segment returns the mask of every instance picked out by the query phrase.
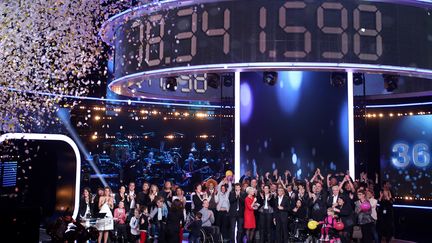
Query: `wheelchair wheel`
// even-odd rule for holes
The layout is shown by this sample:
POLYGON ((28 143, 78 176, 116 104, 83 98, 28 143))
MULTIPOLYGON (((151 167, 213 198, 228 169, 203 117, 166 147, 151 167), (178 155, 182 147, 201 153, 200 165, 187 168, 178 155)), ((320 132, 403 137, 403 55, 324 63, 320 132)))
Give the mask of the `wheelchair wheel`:
POLYGON ((218 238, 215 242, 216 243, 223 243, 224 241, 223 242, 223 237, 221 233, 218 238))
POLYGON ((200 243, 206 243, 208 239, 208 238, 205 231, 202 229, 199 231, 201 232, 200 243))

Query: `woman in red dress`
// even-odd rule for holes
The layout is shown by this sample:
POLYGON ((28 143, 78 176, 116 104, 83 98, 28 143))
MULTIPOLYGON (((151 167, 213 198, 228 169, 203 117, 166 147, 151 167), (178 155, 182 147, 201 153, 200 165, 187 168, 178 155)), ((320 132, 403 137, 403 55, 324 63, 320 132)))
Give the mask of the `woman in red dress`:
POLYGON ((254 195, 256 190, 252 187, 248 187, 246 190, 247 196, 245 199, 244 221, 244 226, 246 233, 247 238, 247 242, 253 242, 255 227, 256 229, 256 223, 254 214, 254 210, 258 208, 256 203, 257 199, 254 195))

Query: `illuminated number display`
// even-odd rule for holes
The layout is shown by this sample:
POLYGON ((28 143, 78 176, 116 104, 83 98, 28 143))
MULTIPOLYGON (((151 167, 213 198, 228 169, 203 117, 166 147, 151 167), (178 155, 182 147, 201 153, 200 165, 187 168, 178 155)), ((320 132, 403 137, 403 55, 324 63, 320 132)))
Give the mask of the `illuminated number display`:
MULTIPOLYGON (((144 71, 191 65, 225 64, 234 63, 267 62, 319 62, 377 64, 400 66, 413 66, 421 68, 432 69, 432 16, 427 10, 421 7, 374 1, 360 1, 348 0, 344 1, 324 0, 317 1, 247 0, 207 2, 194 5, 193 1, 181 7, 157 10, 148 15, 135 14, 115 29, 115 78, 144 71)), ((185 89, 204 89, 199 80, 197 86, 193 83, 185 89)))
POLYGON ((398 168, 405 168, 410 165, 411 161, 416 167, 425 167, 429 165, 430 161, 430 156, 429 147, 427 144, 421 143, 414 144, 411 150, 409 145, 404 143, 396 143, 392 148, 393 156, 391 160, 394 166, 398 168))

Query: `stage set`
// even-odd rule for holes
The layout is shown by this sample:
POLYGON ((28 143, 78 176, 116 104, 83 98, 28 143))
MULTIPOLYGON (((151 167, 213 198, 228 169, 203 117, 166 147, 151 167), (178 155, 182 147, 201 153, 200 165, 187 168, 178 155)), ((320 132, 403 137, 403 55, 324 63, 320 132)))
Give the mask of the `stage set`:
POLYGON ((48 0, 25 3, 9 1, 0 4, 0 51, 1 86, 0 167, 0 226, 3 238, 18 242, 368 242, 430 242, 429 222, 432 217, 432 175, 431 171, 432 123, 432 1, 420 0, 335 1, 331 0, 305 1, 262 0, 60 1, 48 0))

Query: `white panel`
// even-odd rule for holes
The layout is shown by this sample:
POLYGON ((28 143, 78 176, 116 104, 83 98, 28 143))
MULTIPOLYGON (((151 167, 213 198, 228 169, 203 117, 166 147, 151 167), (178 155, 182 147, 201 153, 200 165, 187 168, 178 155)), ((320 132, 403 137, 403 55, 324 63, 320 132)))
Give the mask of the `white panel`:
POLYGON ((349 154, 349 170, 351 178, 355 179, 355 168, 354 137, 354 110, 353 97, 354 99, 353 92, 353 73, 354 72, 351 71, 347 72, 348 76, 347 80, 347 84, 348 108, 348 132, 349 154))
POLYGON ((235 140, 235 152, 234 156, 235 176, 235 181, 238 182, 241 176, 240 173, 240 72, 236 72, 235 75, 235 95, 234 93, 235 101, 235 132, 234 136, 235 140))

